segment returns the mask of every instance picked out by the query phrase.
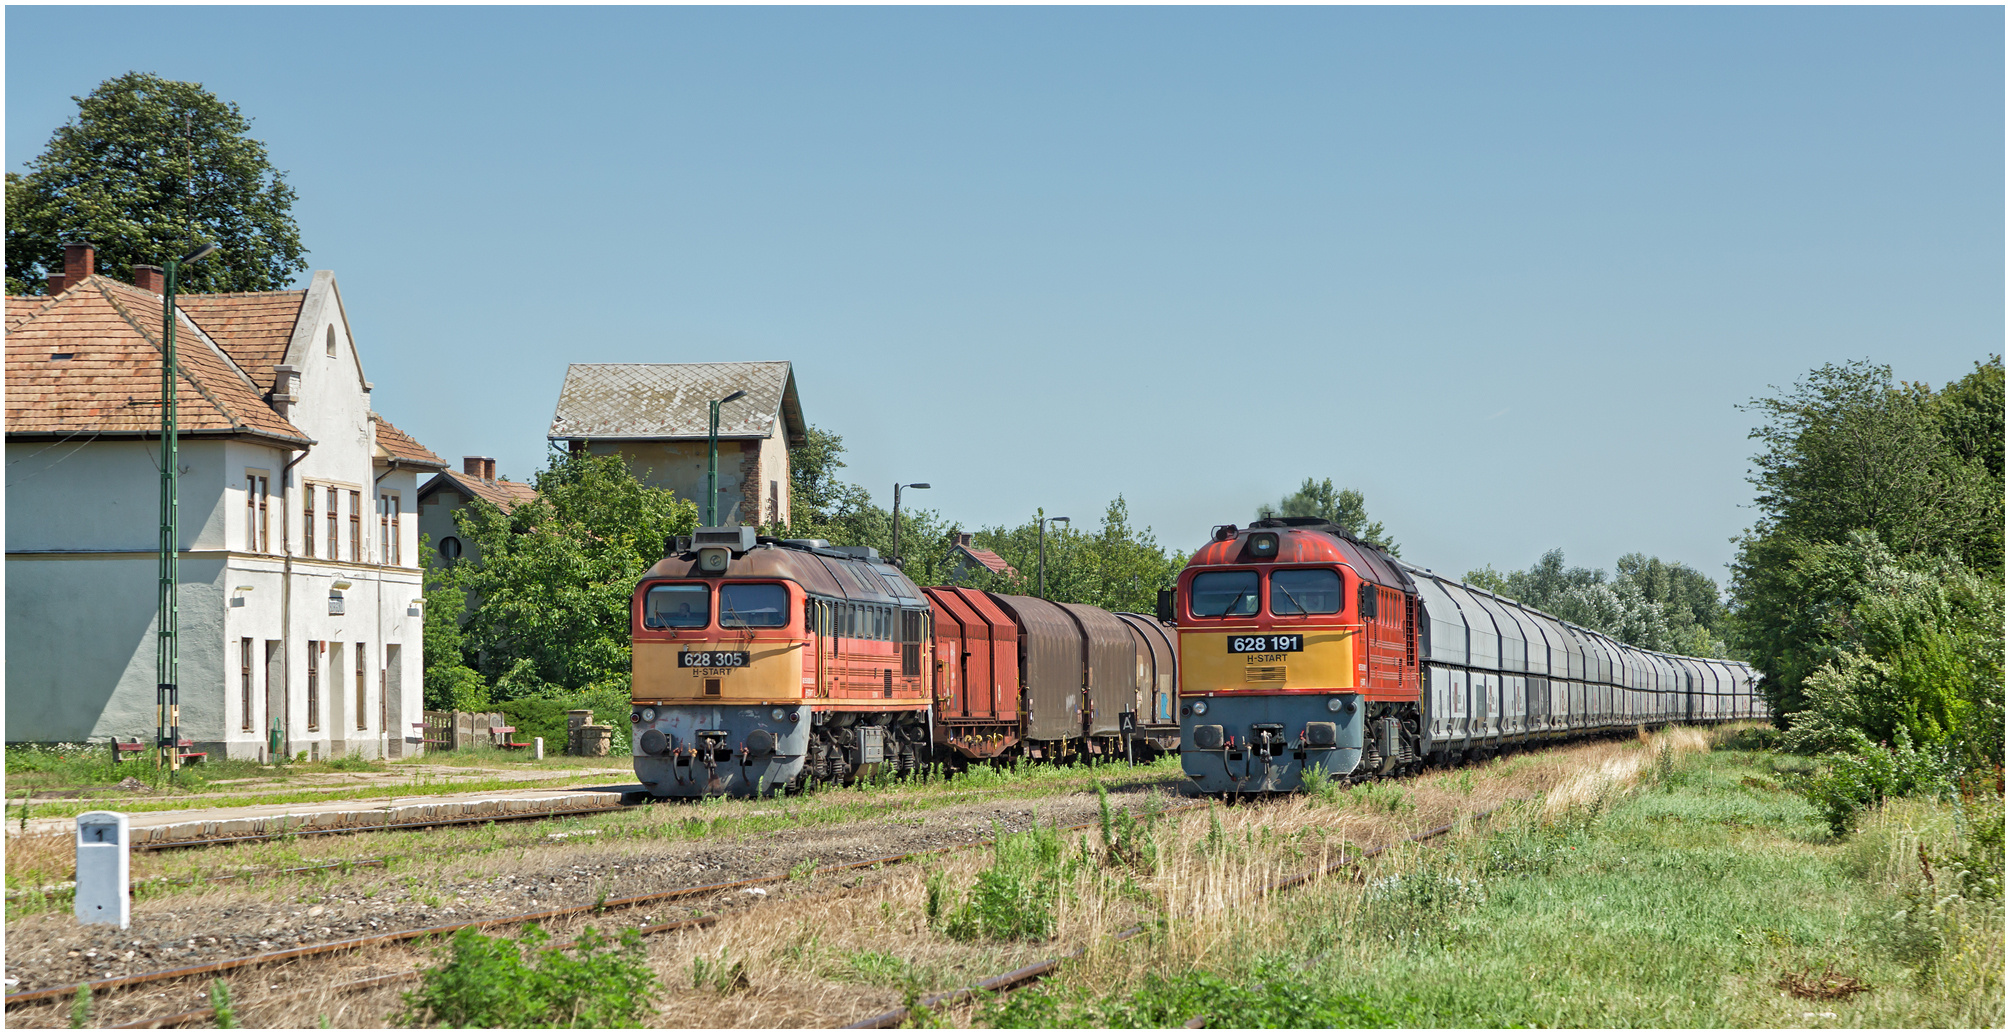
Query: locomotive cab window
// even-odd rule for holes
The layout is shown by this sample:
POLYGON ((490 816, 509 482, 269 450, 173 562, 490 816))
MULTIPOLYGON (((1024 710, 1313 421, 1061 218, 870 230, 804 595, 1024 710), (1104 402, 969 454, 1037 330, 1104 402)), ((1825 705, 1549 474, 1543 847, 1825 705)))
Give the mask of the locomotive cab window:
POLYGON ((1270 610, 1273 615, 1336 614, 1342 609, 1341 580, 1338 571, 1330 569, 1286 569, 1272 571, 1270 575, 1270 610))
POLYGON ((720 627, 735 628, 779 628, 788 625, 788 591, 782 584, 768 583, 724 583, 719 586, 720 627))
POLYGON ((710 593, 707 585, 661 585, 651 588, 646 598, 644 627, 655 628, 706 628, 710 623, 710 593))
POLYGON ((1254 616, 1260 607, 1259 575, 1254 571, 1213 571, 1196 575, 1190 585, 1190 610, 1195 617, 1254 616))

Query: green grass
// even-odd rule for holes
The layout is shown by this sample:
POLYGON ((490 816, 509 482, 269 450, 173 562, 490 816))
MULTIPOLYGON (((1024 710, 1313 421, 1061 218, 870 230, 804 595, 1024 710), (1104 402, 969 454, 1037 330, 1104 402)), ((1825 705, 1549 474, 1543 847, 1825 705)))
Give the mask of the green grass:
POLYGON ((1785 786, 1773 754, 1722 751, 1669 758, 1630 794, 1542 821, 1534 806, 1511 809, 1458 838, 1391 852, 1374 862, 1361 884, 1331 884, 1282 899, 1270 922, 1222 935, 1208 958, 1249 958, 1243 965, 1117 993, 1064 982, 1019 1004, 1008 1000, 980 1013, 980 1021, 1013 1026, 1175 1026, 1199 1015, 1215 1026, 1395 1025, 1429 1027, 2001 1026, 2004 1022, 2001 800, 1956 804, 1898 799, 1863 817, 1853 835, 1835 839, 1821 813, 1785 786), (1782 981, 1825 974, 1853 979, 1871 990, 1843 998, 1813 999, 1789 994, 1782 981))

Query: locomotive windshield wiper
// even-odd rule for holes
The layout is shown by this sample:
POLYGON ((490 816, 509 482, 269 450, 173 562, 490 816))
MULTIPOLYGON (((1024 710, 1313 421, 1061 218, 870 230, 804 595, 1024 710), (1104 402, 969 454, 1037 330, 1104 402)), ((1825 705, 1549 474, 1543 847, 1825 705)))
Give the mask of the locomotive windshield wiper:
POLYGON ((1293 605, 1298 608, 1297 613, 1302 614, 1309 613, 1304 606, 1290 591, 1277 581, 1273 580, 1272 585, 1275 590, 1284 594, 1293 605))
POLYGON ((1217 614, 1209 616, 1231 616, 1230 612, 1239 604, 1242 598, 1250 595, 1250 590, 1245 589, 1239 591, 1236 596, 1231 599, 1217 614))

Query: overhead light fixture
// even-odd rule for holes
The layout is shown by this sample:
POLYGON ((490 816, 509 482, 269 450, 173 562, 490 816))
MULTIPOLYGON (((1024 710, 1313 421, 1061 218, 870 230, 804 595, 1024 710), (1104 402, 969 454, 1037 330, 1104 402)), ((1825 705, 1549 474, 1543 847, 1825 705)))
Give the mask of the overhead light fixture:
POLYGON ((239 594, 248 593, 254 591, 255 587, 248 585, 236 586, 233 591, 239 594))
POLYGON ((338 590, 348 589, 352 586, 352 582, 345 579, 338 579, 332 583, 332 588, 338 590))

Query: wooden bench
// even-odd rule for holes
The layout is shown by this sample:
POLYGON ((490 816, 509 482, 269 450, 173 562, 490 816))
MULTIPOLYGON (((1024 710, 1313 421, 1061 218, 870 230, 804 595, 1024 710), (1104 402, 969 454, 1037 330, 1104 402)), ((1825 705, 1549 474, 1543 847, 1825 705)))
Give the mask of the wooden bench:
POLYGON ((193 747, 194 743, 191 739, 183 738, 177 744, 181 763, 199 763, 207 757, 206 752, 198 752, 187 749, 193 747))
POLYGON ((135 738, 130 741, 120 741, 115 738, 113 742, 115 762, 125 761, 129 755, 138 755, 148 750, 148 746, 135 738))
POLYGON ((525 749, 534 745, 529 742, 516 742, 514 738, 516 727, 510 726, 491 726, 491 733, 492 739, 496 746, 506 749, 525 749))
MULTIPOLYGON (((135 738, 129 741, 113 740, 115 761, 123 761, 129 756, 143 756, 154 749, 152 745, 141 742, 135 738)), ((194 746, 194 742, 187 738, 181 738, 177 744, 180 761, 187 763, 198 763, 206 759, 207 753, 187 749, 194 746)))

